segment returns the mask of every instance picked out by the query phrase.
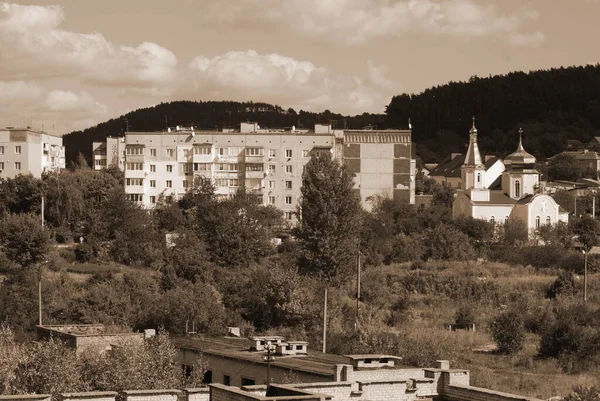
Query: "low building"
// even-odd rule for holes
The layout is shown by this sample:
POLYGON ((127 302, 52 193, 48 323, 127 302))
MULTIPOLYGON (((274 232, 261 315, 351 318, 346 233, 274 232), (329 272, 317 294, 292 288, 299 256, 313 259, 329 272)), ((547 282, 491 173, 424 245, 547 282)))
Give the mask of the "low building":
POLYGON ((0 177, 5 178, 13 178, 18 175, 23 174, 23 175, 30 174, 39 179, 43 173, 56 172, 65 168, 65 149, 62 143, 62 137, 57 136, 44 132, 31 131, 30 127, 23 128, 13 127, 6 127, 6 129, 0 129, 0 177))
POLYGON ((264 347, 270 342, 278 349, 290 343, 280 337, 254 337, 250 339, 228 338, 187 338, 175 339, 175 343, 180 349, 180 362, 191 366, 201 357, 207 369, 206 377, 210 388, 209 400, 220 401, 320 400, 345 401, 349 400, 366 401, 413 401, 437 399, 441 400, 464 401, 486 400, 493 401, 531 401, 535 399, 470 386, 470 372, 463 369, 451 369, 449 361, 438 361, 433 368, 421 368, 402 366, 400 357, 373 354, 353 355, 331 355, 308 349, 302 354, 279 354, 267 361, 271 353, 267 353, 264 347))
POLYGON ((112 332, 108 330, 104 325, 98 324, 91 324, 87 325, 36 325, 36 333, 39 339, 51 339, 59 340, 68 346, 75 349, 78 354, 91 349, 102 351, 109 350, 116 346, 141 345, 146 337, 153 335, 154 330, 150 330, 145 333, 134 333, 112 332))

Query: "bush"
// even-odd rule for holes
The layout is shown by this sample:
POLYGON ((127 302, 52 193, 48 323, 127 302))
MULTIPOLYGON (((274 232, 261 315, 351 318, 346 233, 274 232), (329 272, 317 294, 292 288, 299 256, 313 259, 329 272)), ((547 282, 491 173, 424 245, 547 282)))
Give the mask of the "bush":
POLYGON ((473 306, 469 304, 465 303, 465 304, 460 305, 455 315, 455 324, 463 326, 472 326, 475 322, 475 312, 473 306))
POLYGON ((492 336, 497 345, 498 352, 502 354, 513 354, 519 352, 523 347, 525 330, 522 318, 516 311, 506 311, 496 317, 492 323, 492 336))
POLYGON ((600 391, 598 388, 594 387, 575 386, 572 393, 570 393, 566 398, 565 396, 564 401, 600 401, 600 391))
POLYGON ((556 279, 549 287, 546 294, 546 298, 555 298, 559 296, 568 296, 572 295, 575 291, 575 279, 572 273, 568 271, 563 270, 556 279))

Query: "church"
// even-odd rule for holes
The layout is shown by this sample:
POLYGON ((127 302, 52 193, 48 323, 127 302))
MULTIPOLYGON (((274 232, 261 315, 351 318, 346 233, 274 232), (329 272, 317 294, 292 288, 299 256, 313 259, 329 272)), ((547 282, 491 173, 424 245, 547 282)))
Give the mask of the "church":
POLYGON ((506 223, 517 219, 523 221, 527 227, 530 235, 543 225, 554 224, 560 221, 568 222, 568 214, 548 195, 538 193, 540 184, 540 173, 535 169, 536 158, 524 149, 522 143, 522 129, 519 130, 520 137, 517 150, 504 159, 505 169, 502 173, 500 190, 491 190, 484 185, 485 168, 480 153, 477 142, 477 130, 474 122, 470 132, 470 138, 469 145, 461 171, 463 191, 459 192, 453 204, 453 217, 466 216, 485 220, 495 223, 506 223))

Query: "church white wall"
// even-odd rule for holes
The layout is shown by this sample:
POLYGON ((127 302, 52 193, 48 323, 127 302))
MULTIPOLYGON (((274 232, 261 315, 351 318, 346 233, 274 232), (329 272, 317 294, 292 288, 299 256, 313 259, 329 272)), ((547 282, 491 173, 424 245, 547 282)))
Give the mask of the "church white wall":
POLYGON ((486 170, 484 178, 484 187, 489 188, 492 183, 503 173, 505 169, 505 165, 501 160, 497 160, 491 167, 486 170))
POLYGON ((473 207, 473 217, 475 218, 482 219, 487 221, 491 221, 493 216, 496 223, 504 223, 506 217, 510 217, 514 205, 488 205, 482 206, 478 205, 473 207))

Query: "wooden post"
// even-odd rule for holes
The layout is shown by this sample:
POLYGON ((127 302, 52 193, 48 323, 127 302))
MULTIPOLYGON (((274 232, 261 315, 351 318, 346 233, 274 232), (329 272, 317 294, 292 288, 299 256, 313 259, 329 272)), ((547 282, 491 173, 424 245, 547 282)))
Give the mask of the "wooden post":
POLYGON ((328 284, 326 284, 324 292, 324 298, 323 319, 323 327, 322 348, 322 352, 326 354, 326 345, 327 323, 327 306, 328 288, 328 284))
POLYGON ((584 288, 583 301, 586 302, 587 300, 587 265, 588 255, 588 251, 584 251, 584 288))
POLYGON ((356 327, 358 330, 359 318, 360 301, 361 279, 361 255, 359 251, 358 255, 357 266, 357 286, 356 307, 356 327))

